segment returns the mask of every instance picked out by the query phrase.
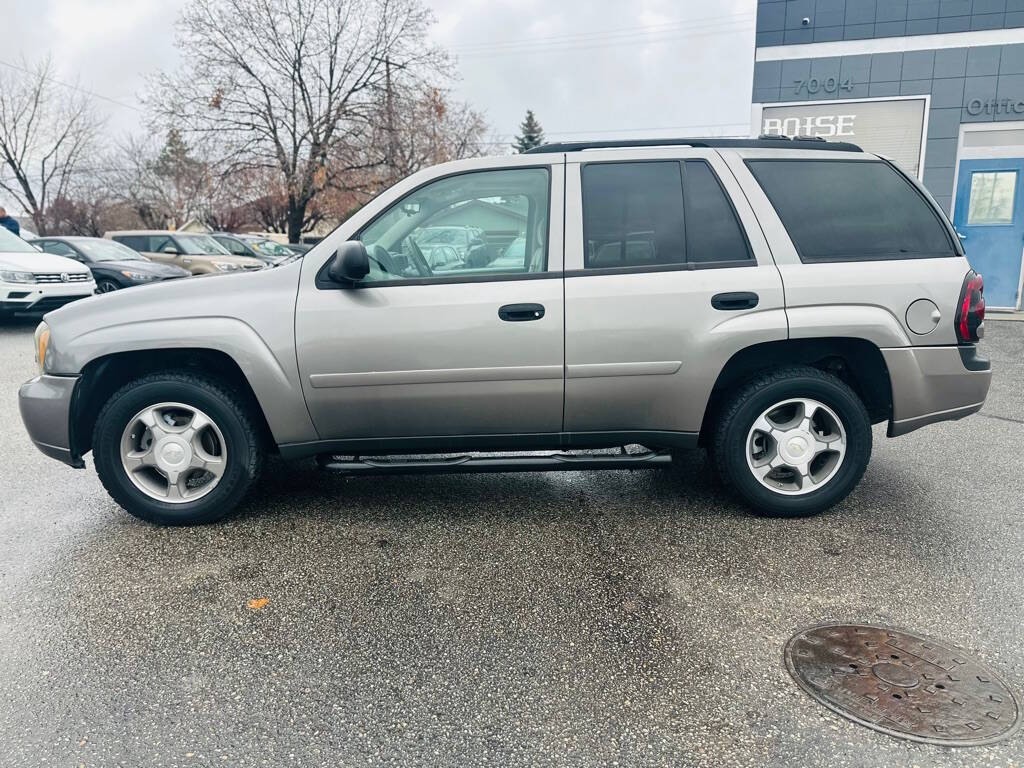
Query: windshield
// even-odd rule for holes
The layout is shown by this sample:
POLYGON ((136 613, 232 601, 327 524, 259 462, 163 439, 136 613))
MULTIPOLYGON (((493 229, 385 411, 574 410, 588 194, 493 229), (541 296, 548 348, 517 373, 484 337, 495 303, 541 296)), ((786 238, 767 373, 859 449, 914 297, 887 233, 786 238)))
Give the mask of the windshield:
POLYGON ((253 240, 248 243, 256 250, 266 255, 274 257, 289 257, 295 254, 294 252, 282 245, 270 240, 253 240))
POLYGON ((94 240, 82 240, 74 241, 74 245, 86 254, 91 261, 101 262, 106 261, 127 261, 134 260, 143 261, 147 260, 131 248, 112 240, 106 240, 96 239, 94 240))
POLYGON ((222 246, 213 238, 207 235, 174 235, 184 254, 195 255, 211 254, 216 255, 230 255, 229 251, 222 246))
POLYGON ((418 244, 452 244, 457 242, 463 245, 466 239, 464 230, 453 228, 425 228, 421 234, 414 238, 418 244))
POLYGON ((40 250, 23 240, 4 227, 0 226, 0 252, 12 253, 31 252, 37 252, 40 250))

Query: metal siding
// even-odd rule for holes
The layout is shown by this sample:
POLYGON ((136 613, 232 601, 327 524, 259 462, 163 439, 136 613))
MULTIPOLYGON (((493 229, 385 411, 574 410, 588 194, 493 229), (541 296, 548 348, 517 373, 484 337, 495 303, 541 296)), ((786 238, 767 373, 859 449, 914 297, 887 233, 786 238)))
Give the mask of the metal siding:
POLYGON ((763 46, 929 34, 975 30, 1006 29, 1024 27, 1024 0, 788 0, 774 0, 758 2, 757 27, 757 45, 763 46), (810 18, 810 24, 803 25, 803 18, 810 18))

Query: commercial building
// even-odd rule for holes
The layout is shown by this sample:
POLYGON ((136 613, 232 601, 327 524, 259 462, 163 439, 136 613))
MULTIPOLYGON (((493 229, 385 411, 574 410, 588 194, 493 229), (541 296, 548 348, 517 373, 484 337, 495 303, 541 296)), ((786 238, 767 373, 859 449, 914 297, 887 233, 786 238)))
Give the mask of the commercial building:
POLYGON ((1024 0, 759 0, 753 90, 752 129, 754 133, 817 136, 853 141, 868 150, 888 157, 919 178, 949 214, 975 267, 985 275, 987 304, 994 308, 1021 308, 1024 258, 1024 0))

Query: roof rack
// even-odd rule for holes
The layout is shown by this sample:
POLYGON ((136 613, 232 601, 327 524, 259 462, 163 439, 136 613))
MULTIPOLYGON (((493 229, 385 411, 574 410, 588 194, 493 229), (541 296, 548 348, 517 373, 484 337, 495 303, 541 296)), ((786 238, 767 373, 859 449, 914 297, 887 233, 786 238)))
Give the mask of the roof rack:
POLYGON ((820 137, 790 137, 778 135, 763 135, 755 139, 737 138, 678 138, 656 139, 632 139, 605 141, 582 141, 549 143, 527 150, 527 154, 570 152, 594 149, 604 149, 665 146, 687 146, 697 148, 748 148, 805 149, 860 152, 864 150, 852 143, 827 141, 820 137))

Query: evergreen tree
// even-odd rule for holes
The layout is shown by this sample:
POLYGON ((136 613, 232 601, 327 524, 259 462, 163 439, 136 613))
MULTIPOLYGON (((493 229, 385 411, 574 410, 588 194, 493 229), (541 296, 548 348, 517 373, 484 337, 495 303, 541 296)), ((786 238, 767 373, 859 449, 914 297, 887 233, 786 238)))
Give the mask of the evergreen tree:
POLYGON ((523 153, 544 143, 544 133, 542 127, 533 114, 532 110, 527 110, 526 115, 519 127, 520 135, 515 136, 515 143, 511 146, 517 153, 523 153))

